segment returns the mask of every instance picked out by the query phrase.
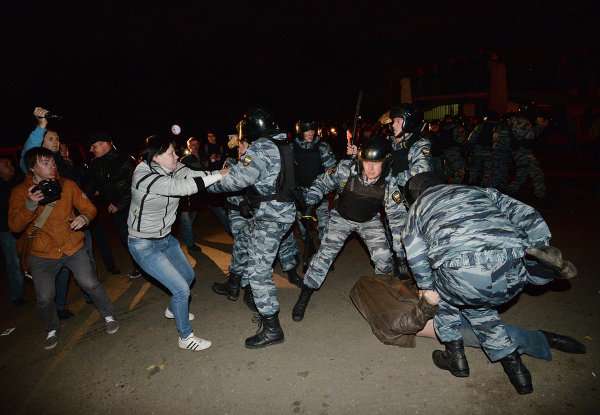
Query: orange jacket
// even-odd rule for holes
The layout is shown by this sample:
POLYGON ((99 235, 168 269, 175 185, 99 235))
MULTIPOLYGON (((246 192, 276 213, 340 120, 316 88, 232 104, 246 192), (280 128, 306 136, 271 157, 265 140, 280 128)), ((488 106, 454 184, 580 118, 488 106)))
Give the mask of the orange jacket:
MULTIPOLYGON (((96 208, 81 190, 76 183, 68 179, 60 179, 62 190, 61 197, 56 204, 41 230, 34 239, 32 244, 31 255, 51 259, 58 259, 65 255, 72 255, 82 248, 84 243, 84 233, 80 231, 74 231, 70 229, 70 223, 78 214, 73 210, 75 209, 90 221, 96 216, 96 208)), ((8 225, 12 232, 19 233, 24 231, 29 232, 35 220, 42 212, 45 206, 38 206, 32 212, 26 205, 28 189, 34 184, 32 175, 28 174, 22 183, 13 188, 9 202, 8 225)))

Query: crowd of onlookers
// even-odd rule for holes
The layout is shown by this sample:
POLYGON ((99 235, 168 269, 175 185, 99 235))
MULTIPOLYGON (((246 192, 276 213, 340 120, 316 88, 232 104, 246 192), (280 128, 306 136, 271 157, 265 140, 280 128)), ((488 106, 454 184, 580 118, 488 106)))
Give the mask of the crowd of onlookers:
MULTIPOLYGON (((89 135, 84 141, 70 144, 61 141, 59 133, 52 128, 51 119, 44 118, 47 110, 36 107, 34 114, 37 124, 21 148, 11 154, 0 154, 0 240, 8 284, 9 300, 16 305, 24 304, 24 280, 31 274, 22 270, 17 249, 18 234, 11 232, 8 225, 10 192, 31 173, 27 166, 25 154, 37 146, 51 151, 59 177, 73 179, 97 209, 97 218, 85 227, 85 247, 92 265, 96 269, 95 248, 108 272, 114 275, 125 275, 133 279, 140 277, 141 273, 133 260, 124 266, 128 268, 123 273, 115 256, 111 235, 116 235, 127 253, 127 219, 131 195, 131 179, 137 160, 129 154, 121 151, 116 145, 118 141, 109 132, 97 131, 89 135)), ((179 151, 185 154, 181 161, 197 169, 210 170, 220 170, 226 155, 226 146, 218 140, 214 132, 208 131, 205 139, 190 137, 179 151)), ((200 249, 194 242, 192 226, 198 210, 202 206, 206 206, 212 211, 228 230, 227 216, 224 211, 222 198, 217 195, 206 195, 202 198, 195 196, 188 197, 181 204, 179 220, 180 237, 190 250, 196 251, 200 249)), ((59 318, 66 319, 73 315, 67 306, 67 297, 71 275, 67 267, 62 267, 57 274, 55 302, 59 318)), ((93 301, 84 293, 88 302, 93 301)))

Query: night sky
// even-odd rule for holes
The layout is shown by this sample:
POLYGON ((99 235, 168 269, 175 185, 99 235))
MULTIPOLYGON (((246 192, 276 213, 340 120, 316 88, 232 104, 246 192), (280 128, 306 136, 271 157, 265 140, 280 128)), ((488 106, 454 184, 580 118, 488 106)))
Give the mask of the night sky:
POLYGON ((359 89, 365 89, 365 111, 371 115, 382 113, 397 98, 389 82, 418 67, 456 56, 477 56, 497 49, 504 58, 525 64, 529 60, 542 62, 562 56, 596 56, 598 8, 591 2, 548 6, 546 2, 490 3, 472 2, 439 5, 423 2, 365 2, 363 7, 351 6, 351 2, 280 2, 286 6, 258 6, 258 2, 219 2, 209 5, 196 1, 182 7, 165 1, 160 4, 96 1, 65 5, 50 1, 40 5, 12 2, 3 6, 3 102, 5 118, 2 129, 4 143, 22 143, 33 124, 31 113, 34 106, 40 105, 65 116, 60 126, 62 136, 72 141, 94 129, 111 130, 121 142, 134 142, 153 132, 166 131, 173 121, 181 124, 185 135, 202 134, 209 128, 225 134, 249 105, 259 103, 272 109, 285 125, 298 118, 335 119, 351 118, 359 89))

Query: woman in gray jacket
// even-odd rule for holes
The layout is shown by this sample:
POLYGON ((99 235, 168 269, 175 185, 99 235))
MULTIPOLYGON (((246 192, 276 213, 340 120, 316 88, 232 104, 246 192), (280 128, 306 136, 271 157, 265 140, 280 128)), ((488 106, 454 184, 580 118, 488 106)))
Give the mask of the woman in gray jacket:
POLYGON ((195 351, 203 350, 211 346, 210 341, 194 336, 190 322, 195 316, 189 312, 190 285, 194 279, 194 271, 183 253, 177 240, 171 234, 171 227, 175 220, 180 197, 190 195, 204 190, 227 174, 227 169, 211 172, 193 170, 178 162, 178 157, 174 149, 174 142, 170 138, 153 135, 147 138, 142 154, 142 161, 134 171, 131 190, 132 196, 128 219, 128 244, 131 254, 141 268, 167 288, 172 294, 171 302, 165 311, 165 318, 174 318, 179 334, 179 348, 195 351))

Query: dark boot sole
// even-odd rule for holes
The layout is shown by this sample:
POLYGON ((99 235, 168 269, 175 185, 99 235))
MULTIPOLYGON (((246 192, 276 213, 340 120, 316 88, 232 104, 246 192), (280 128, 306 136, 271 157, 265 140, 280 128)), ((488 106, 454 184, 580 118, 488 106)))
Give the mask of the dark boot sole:
POLYGON ((280 339, 282 340, 277 340, 266 343, 259 345, 249 345, 245 344, 245 347, 248 349, 257 349, 264 348, 270 346, 279 344, 284 343, 284 339, 280 339))
POLYGON ((522 395, 531 394, 533 392, 533 388, 519 389, 515 387, 515 391, 516 390, 518 394, 522 395))
POLYGON ((453 376, 461 378, 469 377, 470 376, 470 372, 468 371, 461 371, 459 372, 448 369, 448 370, 453 376))

